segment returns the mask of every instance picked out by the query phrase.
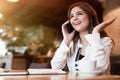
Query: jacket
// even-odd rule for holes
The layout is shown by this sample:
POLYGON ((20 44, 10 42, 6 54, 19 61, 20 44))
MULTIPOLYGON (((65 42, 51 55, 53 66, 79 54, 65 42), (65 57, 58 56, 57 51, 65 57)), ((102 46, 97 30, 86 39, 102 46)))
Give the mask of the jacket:
MULTIPOLYGON (((100 33, 92 33, 94 34, 89 34, 85 35, 85 37, 89 44, 85 50, 85 58, 84 56, 81 60, 87 61, 85 60, 91 61, 92 61, 92 60, 97 62, 96 67, 98 72, 99 71, 100 71, 104 73, 109 73, 110 69, 109 70, 110 66, 110 60, 109 60, 112 49, 112 39, 110 37, 106 37, 100 38, 100 33)), ((75 58, 77 53, 76 52, 78 47, 81 47, 82 49, 82 45, 78 42, 76 46, 76 48, 77 49, 73 50, 73 40, 70 44, 70 46, 67 46, 64 42, 64 40, 63 40, 60 46, 56 51, 54 56, 51 61, 52 70, 53 69, 63 69, 65 67, 66 63, 67 63, 67 64, 69 71, 75 72, 76 71, 75 66, 75 58)))

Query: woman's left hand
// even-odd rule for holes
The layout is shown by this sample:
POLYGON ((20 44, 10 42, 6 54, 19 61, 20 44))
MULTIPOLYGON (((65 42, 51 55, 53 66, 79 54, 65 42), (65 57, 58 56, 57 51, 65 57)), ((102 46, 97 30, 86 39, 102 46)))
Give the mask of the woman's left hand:
POLYGON ((101 31, 106 27, 111 24, 115 21, 117 17, 114 18, 106 21, 105 21, 96 26, 95 27, 92 32, 93 33, 97 33, 101 31))

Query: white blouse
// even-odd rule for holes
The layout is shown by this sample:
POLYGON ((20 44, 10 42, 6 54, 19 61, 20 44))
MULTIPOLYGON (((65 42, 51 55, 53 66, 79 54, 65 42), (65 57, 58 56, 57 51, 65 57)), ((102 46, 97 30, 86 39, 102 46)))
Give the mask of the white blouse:
MULTIPOLYGON (((89 44, 85 50, 85 56, 80 60, 87 61, 85 60, 92 61, 90 60, 97 61, 97 66, 96 64, 97 70, 104 72, 104 73, 109 72, 108 69, 110 64, 109 59, 112 47, 112 41, 110 37, 105 37, 100 39, 100 35, 99 33, 95 33, 93 34, 89 34, 85 35, 85 37, 89 44)), ((78 42, 76 46, 75 52, 72 48, 73 46, 73 42, 71 42, 69 48, 64 42, 63 40, 60 46, 55 53, 55 54, 52 60, 51 59, 51 63, 52 69, 63 69, 65 67, 66 63, 67 63, 67 64, 69 71, 74 71, 72 72, 76 71, 75 64, 75 60, 77 53, 78 48, 81 47, 82 49, 82 46, 78 40, 78 42)))

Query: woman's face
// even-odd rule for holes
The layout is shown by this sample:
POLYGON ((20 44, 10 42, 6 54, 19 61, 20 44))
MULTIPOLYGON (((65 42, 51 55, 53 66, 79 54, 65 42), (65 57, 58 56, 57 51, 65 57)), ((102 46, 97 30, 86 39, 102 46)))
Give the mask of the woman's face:
POLYGON ((77 6, 75 7, 71 10, 70 17, 70 22, 73 27, 76 31, 81 32, 88 31, 89 21, 88 15, 79 7, 77 6))

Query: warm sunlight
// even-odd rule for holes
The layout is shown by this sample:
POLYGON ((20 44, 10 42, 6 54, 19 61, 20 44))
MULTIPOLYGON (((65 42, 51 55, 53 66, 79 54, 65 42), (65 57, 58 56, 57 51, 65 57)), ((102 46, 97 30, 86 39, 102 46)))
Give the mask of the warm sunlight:
POLYGON ((3 16, 2 12, 1 14, 0 12, 0 18, 4 17, 3 16))
POLYGON ((9 0, 7 1, 14 2, 18 2, 20 0, 9 0))

